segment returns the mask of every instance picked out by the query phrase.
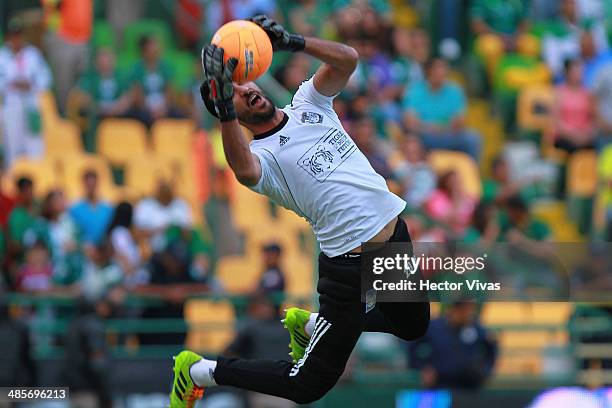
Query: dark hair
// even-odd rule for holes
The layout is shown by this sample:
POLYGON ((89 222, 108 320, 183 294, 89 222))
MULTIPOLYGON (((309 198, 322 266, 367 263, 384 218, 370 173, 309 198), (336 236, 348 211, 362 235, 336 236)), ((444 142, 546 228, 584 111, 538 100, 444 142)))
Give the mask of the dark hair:
POLYGON ((59 190, 52 190, 47 193, 47 194, 44 199, 41 206, 41 216, 46 219, 51 219, 53 214, 52 213, 51 205, 53 200, 54 199, 59 195, 63 193, 59 190))
POLYGON ((438 55, 434 55, 430 57, 424 62, 423 67, 425 74, 427 75, 431 69, 436 63, 441 62, 446 63, 445 59, 438 55))
POLYGON ((567 58, 569 59, 565 59, 563 63, 564 69, 566 75, 573 66, 581 64, 582 62, 580 59, 576 58, 567 58))
POLYGON ((87 169, 83 171, 82 176, 83 180, 84 180, 90 177, 95 177, 96 179, 98 178, 98 174, 96 170, 92 168, 87 168, 87 169))
POLYGON ((504 156, 500 154, 494 157, 491 163, 491 168, 492 170, 497 168, 500 165, 507 162, 504 156))
POLYGON ((486 227, 490 220, 489 218, 489 214, 492 208, 494 208, 494 203, 487 201, 480 201, 476 207, 472 216, 471 224, 473 228, 477 230, 478 232, 483 233, 486 227))
POLYGON ((529 209, 527 204, 523 198, 518 194, 515 194, 507 199, 506 201, 506 205, 507 209, 515 210, 523 212, 528 212, 529 209))
POLYGON ((151 43, 155 41, 156 41, 156 39, 153 35, 147 34, 145 34, 139 38, 138 45, 140 51, 142 52, 145 48, 147 46, 151 43))
POLYGON ((438 189, 442 190, 447 191, 447 186, 449 178, 453 176, 453 175, 457 175, 457 172, 455 170, 451 169, 441 174, 438 180, 438 189))
POLYGON ((107 231, 107 235, 109 235, 115 227, 123 227, 128 228, 132 225, 133 207, 129 202, 121 202, 115 207, 113 217, 108 227, 107 231))
POLYGON ((17 191, 22 192, 27 188, 32 188, 33 184, 33 182, 31 178, 27 177, 20 177, 16 182, 17 191))

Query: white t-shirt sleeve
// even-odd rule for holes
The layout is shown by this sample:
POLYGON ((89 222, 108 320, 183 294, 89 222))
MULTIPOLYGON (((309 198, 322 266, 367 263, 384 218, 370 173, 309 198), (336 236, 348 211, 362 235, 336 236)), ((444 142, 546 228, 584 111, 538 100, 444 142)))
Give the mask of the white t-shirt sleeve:
POLYGON ((311 78, 303 82, 295 93, 291 103, 291 105, 296 107, 302 104, 310 104, 329 111, 333 111, 333 100, 336 96, 326 96, 317 91, 313 83, 314 75, 311 78))
POLYGON ((248 187, 252 190, 258 193, 271 197, 279 192, 281 188, 277 175, 273 170, 273 166, 276 166, 275 159, 271 153, 262 149, 253 149, 252 153, 258 157, 261 167, 261 176, 257 184, 248 187))

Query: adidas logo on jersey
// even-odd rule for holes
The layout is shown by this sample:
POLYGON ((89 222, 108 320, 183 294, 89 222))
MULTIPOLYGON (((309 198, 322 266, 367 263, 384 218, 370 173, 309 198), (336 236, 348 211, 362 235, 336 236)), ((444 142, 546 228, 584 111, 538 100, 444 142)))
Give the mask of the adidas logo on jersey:
POLYGON ((285 137, 287 136, 280 135, 279 138, 279 144, 281 147, 285 145, 290 139, 290 137, 285 137))

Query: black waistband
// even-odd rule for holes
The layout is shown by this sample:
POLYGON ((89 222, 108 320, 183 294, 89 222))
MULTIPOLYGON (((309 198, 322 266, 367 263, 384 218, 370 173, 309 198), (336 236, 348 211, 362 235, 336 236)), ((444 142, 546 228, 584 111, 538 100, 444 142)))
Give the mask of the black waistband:
MULTIPOLYGON (((399 238, 399 233, 400 235, 402 221, 400 217, 398 216, 396 220, 396 225, 395 223, 394 231, 392 235, 387 242, 391 242, 399 238)), ((360 253, 347 252, 349 253, 342 254, 335 257, 333 258, 349 259, 360 258, 362 253, 358 252, 360 253)))

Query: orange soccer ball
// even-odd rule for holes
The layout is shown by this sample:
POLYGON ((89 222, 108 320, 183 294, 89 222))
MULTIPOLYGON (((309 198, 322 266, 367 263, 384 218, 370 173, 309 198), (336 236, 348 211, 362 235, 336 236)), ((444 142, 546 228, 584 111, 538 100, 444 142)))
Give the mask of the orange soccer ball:
POLYGON ((267 71, 271 64, 273 53, 272 45, 268 36, 264 30, 256 24, 245 20, 237 20, 224 24, 214 35, 211 42, 224 50, 224 60, 234 57, 238 59, 238 64, 234 72, 233 80, 241 84, 247 82, 256 80, 267 71))

